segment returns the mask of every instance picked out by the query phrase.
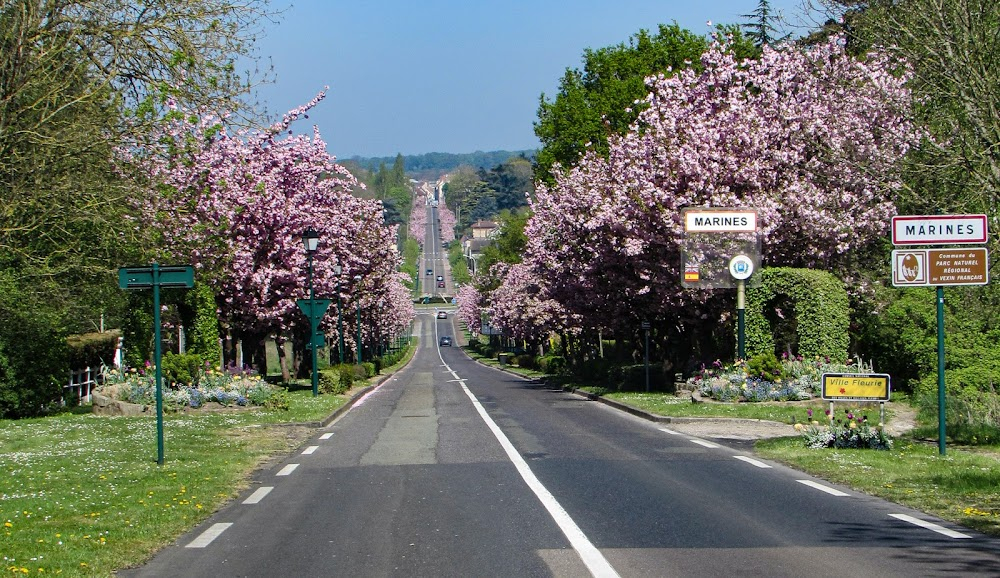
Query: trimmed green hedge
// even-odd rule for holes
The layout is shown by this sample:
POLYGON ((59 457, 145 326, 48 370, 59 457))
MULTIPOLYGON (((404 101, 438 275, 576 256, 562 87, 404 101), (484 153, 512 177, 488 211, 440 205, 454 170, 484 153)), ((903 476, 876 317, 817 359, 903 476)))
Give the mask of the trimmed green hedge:
POLYGON ((835 361, 844 361, 848 358, 850 308, 846 291, 841 281, 828 272, 808 269, 782 268, 769 268, 761 270, 761 286, 746 291, 746 354, 748 358, 775 351, 774 327, 765 312, 773 310, 776 300, 786 296, 793 306, 793 310, 785 313, 794 316, 798 345, 798 354, 809 359, 815 356, 826 357, 835 361))

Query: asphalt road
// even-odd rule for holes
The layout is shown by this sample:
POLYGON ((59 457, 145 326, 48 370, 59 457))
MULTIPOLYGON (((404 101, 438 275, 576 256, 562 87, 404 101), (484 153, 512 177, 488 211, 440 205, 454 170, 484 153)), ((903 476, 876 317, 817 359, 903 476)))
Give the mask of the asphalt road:
POLYGON ((998 541, 913 511, 839 487, 709 440, 693 438, 591 401, 476 364, 458 348, 436 348, 437 336, 454 333, 454 320, 421 315, 415 332, 422 338, 415 360, 285 460, 256 475, 251 490, 141 568, 121 573, 125 576, 819 576, 873 576, 1000 575, 1000 549, 998 541))

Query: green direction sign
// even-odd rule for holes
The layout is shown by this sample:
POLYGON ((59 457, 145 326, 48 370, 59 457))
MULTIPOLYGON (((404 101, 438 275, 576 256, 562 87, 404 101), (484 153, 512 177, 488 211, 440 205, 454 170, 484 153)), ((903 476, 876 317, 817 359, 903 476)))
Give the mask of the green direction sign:
POLYGON ((297 303, 302 312, 308 318, 312 318, 314 315, 313 303, 315 303, 315 316, 317 319, 322 318, 331 303, 331 299, 316 299, 312 300, 308 299, 298 299, 297 303))
MULTIPOLYGON (((175 287, 192 288, 194 281, 194 272, 192 266, 160 266, 158 270, 158 286, 165 288, 175 287)), ((119 269, 119 284, 121 289, 140 289, 153 287, 153 267, 124 267, 119 269)))

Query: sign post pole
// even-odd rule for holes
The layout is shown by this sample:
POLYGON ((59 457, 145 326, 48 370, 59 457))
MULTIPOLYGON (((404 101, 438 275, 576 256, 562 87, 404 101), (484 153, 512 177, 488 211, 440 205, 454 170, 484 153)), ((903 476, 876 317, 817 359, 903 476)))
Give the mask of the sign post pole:
POLYGON ((939 409, 938 414, 939 422, 938 426, 939 440, 939 455, 946 455, 946 442, 945 371, 944 348, 944 287, 939 285, 937 288, 937 330, 938 360, 938 399, 939 409))
POLYGON ((162 371, 161 367, 162 355, 160 289, 161 287, 192 288, 194 281, 193 266, 161 266, 155 262, 148 266, 123 267, 119 269, 119 287, 124 290, 153 289, 154 359, 155 398, 157 427, 157 465, 164 465, 164 431, 162 401, 162 371))
POLYGON ((157 464, 162 466, 164 462, 164 431, 162 397, 162 371, 161 367, 162 353, 161 326, 160 287, 160 272, 158 263, 154 262, 151 267, 152 271, 152 280, 154 319, 154 352, 155 390, 157 433, 157 464))
POLYGON ((737 357, 742 360, 746 358, 745 347, 745 280, 737 280, 737 327, 738 331, 737 350, 737 357))

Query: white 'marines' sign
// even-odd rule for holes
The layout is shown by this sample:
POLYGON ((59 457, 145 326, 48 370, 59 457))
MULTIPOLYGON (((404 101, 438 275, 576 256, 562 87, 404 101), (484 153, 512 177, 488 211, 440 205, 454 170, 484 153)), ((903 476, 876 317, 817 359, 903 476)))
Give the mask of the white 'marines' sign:
POLYGON ((753 210, 731 209, 687 209, 684 213, 685 232, 757 232, 757 213, 753 210))
POLYGON ((897 245, 977 244, 987 243, 987 228, 986 215, 930 215, 928 216, 896 216, 892 218, 892 244, 897 245))

